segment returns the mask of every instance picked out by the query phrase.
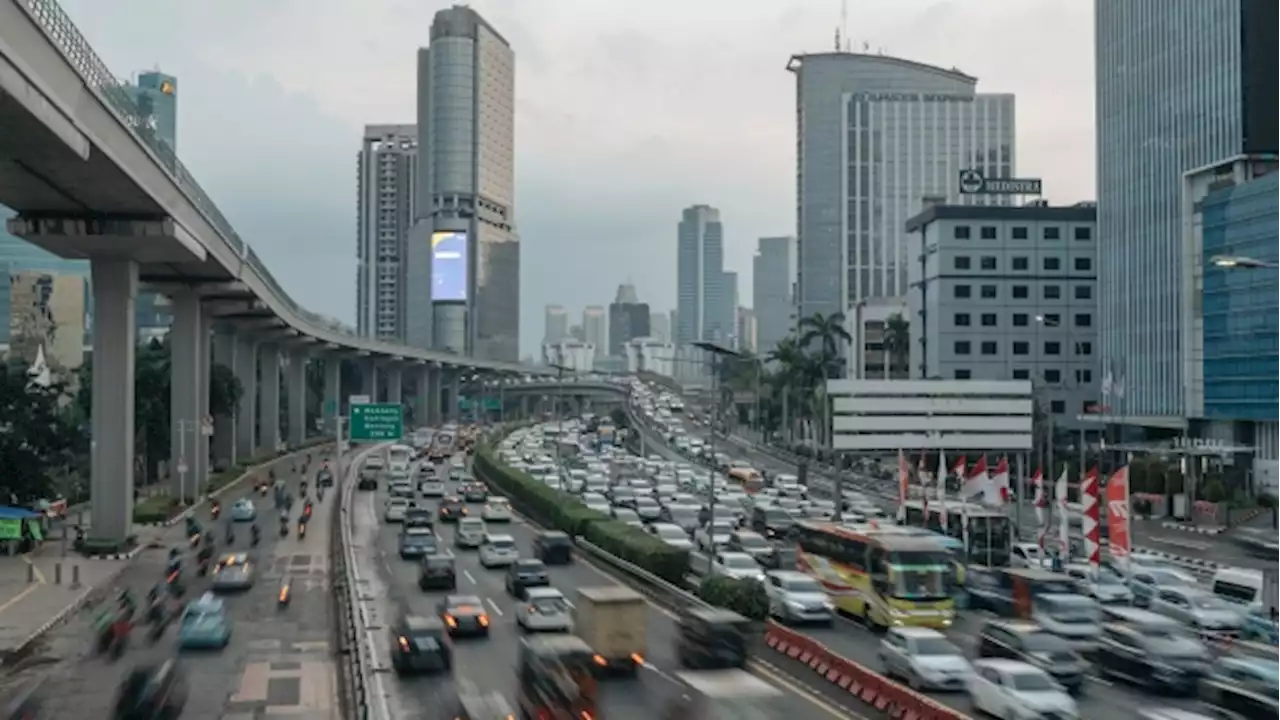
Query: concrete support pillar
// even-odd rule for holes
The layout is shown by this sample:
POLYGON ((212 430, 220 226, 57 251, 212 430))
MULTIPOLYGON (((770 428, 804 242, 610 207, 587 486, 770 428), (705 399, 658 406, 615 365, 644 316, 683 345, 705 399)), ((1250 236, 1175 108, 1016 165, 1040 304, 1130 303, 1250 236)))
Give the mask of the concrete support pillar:
POLYGON ((527 394, 520 397, 520 419, 525 420, 529 418, 531 414, 530 402, 530 398, 527 394))
POLYGON ((362 394, 367 395, 373 403, 379 402, 378 366, 376 362, 371 359, 366 359, 361 366, 362 370, 361 374, 362 382, 362 394))
POLYGON ((336 433, 336 418, 340 415, 342 406, 341 383, 341 358, 335 355, 328 355, 324 360, 324 393, 323 408, 325 433, 332 435, 336 433))
POLYGON ((386 402, 390 404, 399 405, 403 405, 403 376, 402 369, 398 366, 391 366, 386 369, 386 402))
POLYGON ((429 425, 431 417, 429 397, 430 398, 431 381, 430 377, 431 371, 430 365, 424 364, 414 368, 416 389, 414 400, 414 413, 415 425, 420 427, 429 425))
POLYGON ((133 261, 111 258, 93 258, 91 262, 91 277, 94 306, 91 431, 91 475, 90 488, 93 511, 89 532, 90 539, 123 542, 131 533, 134 485, 135 389, 136 320, 135 307, 138 285, 138 266, 133 261))
POLYGON ((280 426, 281 394, 280 371, 281 357, 279 345, 272 343, 262 343, 259 347, 260 378, 259 443, 258 452, 263 454, 275 452, 280 445, 281 433, 280 426))
MULTIPOLYGON (((237 457, 236 430, 235 415, 231 413, 214 416, 213 456, 215 467, 228 468, 235 464, 237 457)), ((237 370, 237 355, 236 351, 237 339, 233 332, 228 330, 220 330, 213 335, 213 361, 228 368, 238 379, 241 375, 237 370)), ((242 407, 245 401, 242 396, 240 403, 242 407)))
POLYGON ((306 441, 307 433, 306 421, 307 417, 307 393, 306 382, 308 363, 308 353, 301 351, 295 351, 290 355, 287 376, 286 391, 288 410, 287 424, 288 428, 288 442, 293 447, 297 447, 306 441))
POLYGON ((234 371, 242 389, 242 394, 235 419, 236 429, 236 453, 238 461, 244 461, 254 456, 257 445, 258 385, 256 368, 258 359, 256 339, 249 336, 235 335, 235 366, 234 371))
POLYGON ((427 403, 429 410, 429 424, 434 427, 438 427, 443 423, 442 416, 443 405, 442 390, 444 370, 440 365, 429 366, 427 371, 428 381, 427 403))
POLYGON ((201 367, 200 374, 202 381, 198 396, 200 403, 199 417, 201 422, 196 435, 196 456, 201 461, 197 467, 199 482, 197 487, 200 492, 207 492, 208 478, 212 474, 210 447, 213 433, 210 393, 210 385, 212 377, 213 352, 211 347, 213 338, 213 318, 202 309, 200 316, 200 336, 201 346, 200 363, 201 367))
POLYGON ((450 383, 450 387, 448 403, 446 410, 446 422, 458 422, 460 411, 461 373, 457 369, 451 372, 450 383))
POLYGON ((208 392, 208 377, 201 375, 206 363, 202 358, 209 350, 207 337, 201 336, 205 326, 202 315, 200 296, 192 290, 173 294, 171 298, 173 320, 169 335, 170 351, 170 405, 171 456, 169 464, 170 496, 187 501, 198 496, 204 473, 203 468, 208 459, 200 454, 203 396, 208 392))

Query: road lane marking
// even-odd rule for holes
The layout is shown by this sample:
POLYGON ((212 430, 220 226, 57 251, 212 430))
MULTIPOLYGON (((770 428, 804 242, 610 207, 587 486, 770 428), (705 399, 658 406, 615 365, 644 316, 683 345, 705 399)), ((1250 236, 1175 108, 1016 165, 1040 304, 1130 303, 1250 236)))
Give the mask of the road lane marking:
POLYGON ((467 580, 473 584, 477 584, 476 580, 469 570, 464 568, 463 571, 464 576, 467 580))
POLYGON ((4 612, 11 607, 16 604, 39 588, 39 584, 32 584, 21 592, 2 604, 0 604, 0 613, 4 612))
POLYGON ((1202 551, 1207 550, 1211 547, 1210 543, 1199 541, 1166 536, 1152 536, 1146 539, 1152 542, 1178 547, 1202 551))
POLYGON ((485 602, 490 606, 497 615, 501 617, 505 614, 500 607, 490 598, 485 598, 485 602))

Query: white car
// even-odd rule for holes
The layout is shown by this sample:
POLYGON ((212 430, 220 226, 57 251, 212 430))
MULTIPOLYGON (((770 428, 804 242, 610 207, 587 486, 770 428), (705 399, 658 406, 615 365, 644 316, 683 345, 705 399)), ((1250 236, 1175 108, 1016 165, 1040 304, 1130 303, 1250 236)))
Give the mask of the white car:
POLYGON ((719 574, 731 577, 735 579, 755 579, 763 582, 765 576, 764 571, 752 555, 744 552, 720 552, 715 555, 713 562, 713 572, 719 574))
POLYGON ((669 546, 685 550, 693 550, 693 545, 686 531, 681 526, 671 523, 656 523, 648 526, 648 531, 669 546))
POLYGON ((443 497, 446 492, 444 483, 434 480, 426 480, 419 483, 418 490, 421 495, 425 497, 443 497))
POLYGON ((513 517, 512 509, 508 500, 504 498, 494 498, 489 498, 482 511, 482 519, 487 522, 510 522, 513 517))
POLYGON ((895 627, 887 630, 880 644, 879 657, 886 676, 904 679, 912 689, 946 691, 959 691, 967 688, 973 669, 958 647, 937 630, 915 627, 895 627))
POLYGON ((572 631, 573 621, 569 603, 560 590, 549 587, 531 587, 526 590, 525 602, 517 610, 517 622, 522 629, 535 632, 557 631, 562 632, 572 631))
POLYGON ((1067 691, 1046 672, 1025 662, 1003 659, 980 659, 973 662, 973 673, 969 676, 968 689, 974 711, 1000 718, 1018 720, 1051 716, 1068 720, 1079 718, 1077 704, 1067 691))
POLYGON ((518 560, 519 555, 515 540, 511 535, 499 534, 486 534, 480 546, 479 553, 480 564, 485 568, 506 567, 518 560))
POLYGON ((476 548, 482 545, 487 535, 487 529, 485 523, 482 519, 469 517, 459 519, 455 533, 455 546, 461 548, 476 548))
POLYGON ((733 529, 733 524, 728 520, 717 518, 713 532, 709 532, 708 526, 704 525, 695 532, 695 543, 700 551, 709 552, 713 551, 715 547, 720 547, 728 543, 733 529))
POLYGON ((390 523, 402 523, 409 508, 411 502, 407 499, 398 497, 387 500, 384 512, 384 521, 390 523))

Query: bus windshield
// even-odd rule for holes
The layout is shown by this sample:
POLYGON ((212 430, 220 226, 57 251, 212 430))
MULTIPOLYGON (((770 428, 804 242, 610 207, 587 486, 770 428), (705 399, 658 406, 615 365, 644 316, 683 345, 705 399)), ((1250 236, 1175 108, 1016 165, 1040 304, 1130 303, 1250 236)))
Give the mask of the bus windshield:
POLYGON ((938 564, 930 566, 920 565, 889 565, 890 593, 892 597, 916 601, 944 599, 948 597, 948 583, 951 571, 949 565, 938 564))

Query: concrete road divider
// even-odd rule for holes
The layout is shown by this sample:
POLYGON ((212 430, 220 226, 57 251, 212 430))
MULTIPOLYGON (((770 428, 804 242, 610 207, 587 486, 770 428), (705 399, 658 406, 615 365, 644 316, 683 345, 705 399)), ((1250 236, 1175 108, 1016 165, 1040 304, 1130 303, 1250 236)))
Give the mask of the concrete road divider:
POLYGON ((848 692, 862 702, 898 720, 969 720, 968 716, 893 681, 858 663, 838 655, 813 639, 770 621, 765 628, 765 646, 771 650, 799 663, 827 681, 848 692))

